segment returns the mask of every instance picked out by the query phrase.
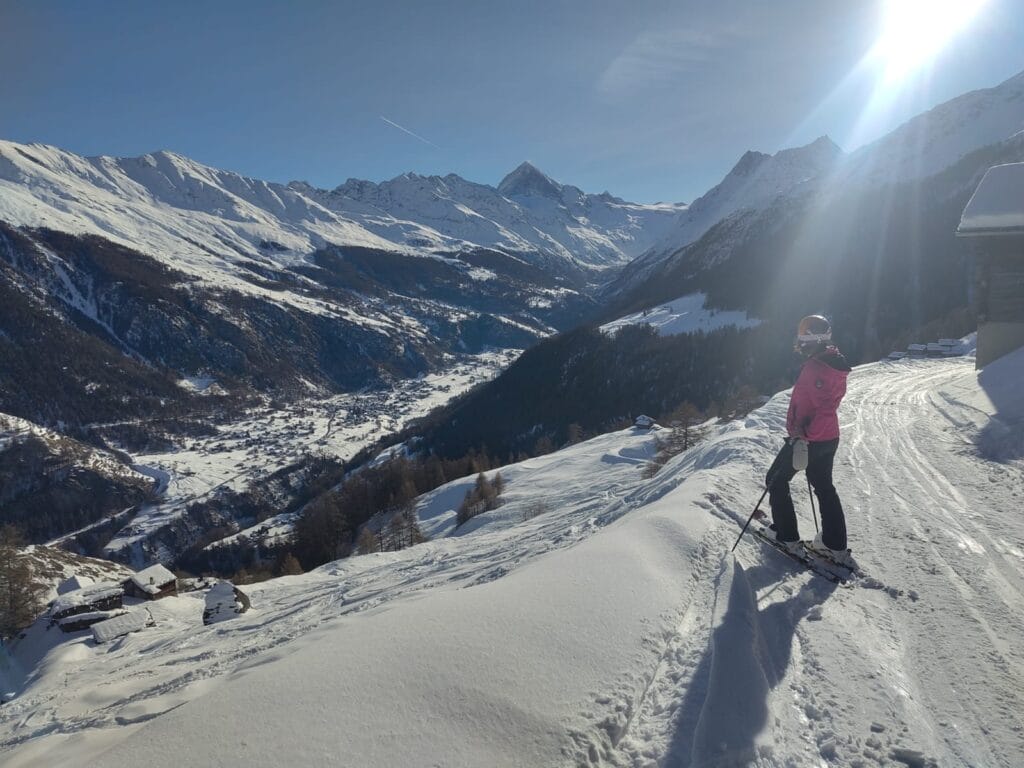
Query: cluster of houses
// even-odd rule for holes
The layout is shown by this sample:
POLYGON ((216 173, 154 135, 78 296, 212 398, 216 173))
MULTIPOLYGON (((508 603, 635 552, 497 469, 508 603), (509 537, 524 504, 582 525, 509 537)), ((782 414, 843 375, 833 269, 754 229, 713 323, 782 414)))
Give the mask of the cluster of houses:
MULTIPOLYGON (((55 626, 68 633, 91 629, 95 643, 103 643, 153 625, 153 616, 145 605, 125 606, 125 597, 141 601, 152 601, 179 594, 179 582, 173 573, 162 565, 156 564, 134 574, 120 582, 108 581, 95 583, 84 577, 71 577, 58 586, 58 596, 51 605, 49 613, 50 626, 55 626)), ((207 591, 205 608, 203 616, 204 624, 219 622, 248 610, 250 606, 249 597, 230 582, 218 582, 207 591)), ((211 586, 204 582, 201 587, 211 586)))
POLYGON ((94 583, 85 577, 71 577, 58 586, 58 596, 50 608, 50 626, 56 625, 64 632, 74 632, 91 628, 96 642, 104 642, 152 624, 152 617, 147 609, 125 610, 124 597, 146 600, 155 600, 179 594, 176 576, 163 565, 157 564, 133 574, 122 582, 107 581, 94 583))
POLYGON ((938 341, 925 344, 909 344, 906 351, 894 351, 887 355, 889 359, 896 360, 907 358, 930 358, 962 356, 964 347, 962 341, 955 339, 939 339, 938 341))

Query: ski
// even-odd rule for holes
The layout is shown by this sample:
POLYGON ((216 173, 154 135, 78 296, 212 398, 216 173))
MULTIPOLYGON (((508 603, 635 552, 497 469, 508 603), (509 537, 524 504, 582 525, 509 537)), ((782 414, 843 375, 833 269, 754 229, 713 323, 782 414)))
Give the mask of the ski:
MULTIPOLYGON (((845 569, 853 575, 857 577, 865 577, 866 575, 857 563, 851 564, 837 560, 832 556, 830 552, 812 547, 805 542, 805 548, 815 556, 830 563, 836 567, 845 569)), ((847 550, 848 554, 851 551, 847 550)))
MULTIPOLYGON (((808 547, 805 541, 797 552, 791 552, 774 538, 774 532, 769 526, 766 514, 752 518, 758 524, 750 526, 750 533, 766 544, 818 575, 834 583, 841 584, 855 584, 863 588, 882 590, 895 599, 905 595, 904 589, 893 587, 867 574, 858 564, 853 567, 835 560, 826 553, 808 547)), ((915 593, 911 593, 911 599, 917 599, 915 593)))
POLYGON ((817 558, 804 546, 792 551, 788 549, 774 538, 773 532, 762 526, 750 528, 750 533, 761 541, 803 566, 812 572, 833 583, 840 584, 848 582, 854 574, 829 561, 817 558))

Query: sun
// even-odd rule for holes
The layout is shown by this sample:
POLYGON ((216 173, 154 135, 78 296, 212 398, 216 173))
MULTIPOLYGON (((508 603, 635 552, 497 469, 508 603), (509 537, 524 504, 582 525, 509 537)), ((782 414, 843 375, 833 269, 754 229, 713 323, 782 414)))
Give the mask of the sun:
POLYGON ((871 52, 871 56, 881 67, 886 80, 892 82, 904 79, 926 64, 979 13, 988 0, 885 0, 883 7, 882 32, 871 52))

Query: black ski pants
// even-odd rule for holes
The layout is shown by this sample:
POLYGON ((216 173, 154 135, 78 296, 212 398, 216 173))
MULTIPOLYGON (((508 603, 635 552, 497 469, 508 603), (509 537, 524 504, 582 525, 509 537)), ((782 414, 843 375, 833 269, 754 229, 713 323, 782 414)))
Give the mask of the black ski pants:
MULTIPOLYGON (((809 442, 807 476, 819 501, 823 543, 832 549, 845 550, 847 546, 847 536, 844 512, 832 479, 833 463, 839 439, 820 442, 809 442)), ((791 441, 787 440, 768 472, 766 478, 771 509, 777 537, 784 542, 800 539, 794 505, 789 485, 796 473, 793 467, 793 453, 791 441)))

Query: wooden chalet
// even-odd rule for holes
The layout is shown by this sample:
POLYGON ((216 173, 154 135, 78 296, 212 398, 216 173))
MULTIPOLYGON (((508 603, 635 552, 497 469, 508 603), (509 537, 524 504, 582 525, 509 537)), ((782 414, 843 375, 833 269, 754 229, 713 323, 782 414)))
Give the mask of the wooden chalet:
POLYGON ((979 368, 1024 345, 1024 162, 992 167, 988 170, 965 208, 956 235, 971 240, 974 259, 974 279, 972 289, 972 302, 979 321, 975 367, 979 368))
POLYGON ((174 574, 161 564, 156 564, 134 574, 124 582, 124 591, 126 595, 136 598, 150 600, 155 600, 170 596, 177 596, 178 592, 177 579, 174 574))
POLYGON ((72 632, 87 628, 116 614, 123 606, 124 591, 121 585, 111 582, 101 582, 67 592, 59 596, 52 604, 50 610, 51 627, 55 623, 65 632, 72 632))

